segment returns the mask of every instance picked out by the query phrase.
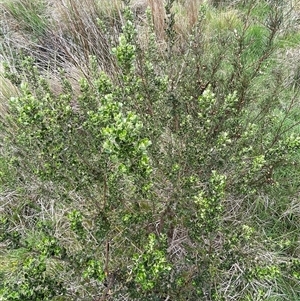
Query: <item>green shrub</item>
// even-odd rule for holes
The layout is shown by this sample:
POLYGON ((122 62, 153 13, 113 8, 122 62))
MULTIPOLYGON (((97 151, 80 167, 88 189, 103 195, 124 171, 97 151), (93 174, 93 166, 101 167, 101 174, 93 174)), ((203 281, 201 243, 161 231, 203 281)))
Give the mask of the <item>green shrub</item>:
MULTIPOLYGON (((115 62, 114 74, 108 74, 99 68, 99 57, 91 55, 88 70, 78 83, 79 94, 63 70, 60 75, 61 92, 54 91, 31 57, 20 57, 20 73, 6 67, 6 75, 20 90, 20 94, 10 100, 6 121, 10 129, 3 132, 2 183, 17 190, 11 203, 8 190, 3 190, 2 242, 7 253, 11 249, 25 249, 29 259, 20 262, 14 271, 3 271, 8 275, 1 290, 4 300, 79 300, 93 300, 97 298, 137 300, 273 300, 281 293, 287 298, 286 288, 294 286, 299 277, 297 255, 293 234, 297 227, 287 220, 281 228, 277 222, 291 215, 298 221, 300 215, 288 205, 294 195, 280 189, 288 181, 282 165, 294 162, 299 155, 300 140, 294 103, 298 90, 286 85, 285 72, 277 68, 276 45, 280 27, 263 25, 253 17, 258 12, 241 9, 233 14, 234 20, 231 27, 209 16, 219 11, 207 4, 201 5, 198 22, 182 48, 182 39, 177 39, 175 19, 171 9, 173 1, 168 1, 166 8, 165 41, 156 40, 151 12, 147 11, 148 25, 144 25, 150 39, 141 46, 133 14, 126 8, 123 15, 125 21, 117 45, 111 49, 110 59, 115 62), (4 176, 14 171, 13 180, 4 176), (214 30, 222 26, 222 35, 214 30)), ((280 25, 278 11, 269 9, 263 16, 280 25)), ((299 297, 299 291, 293 287, 294 300, 299 297)))

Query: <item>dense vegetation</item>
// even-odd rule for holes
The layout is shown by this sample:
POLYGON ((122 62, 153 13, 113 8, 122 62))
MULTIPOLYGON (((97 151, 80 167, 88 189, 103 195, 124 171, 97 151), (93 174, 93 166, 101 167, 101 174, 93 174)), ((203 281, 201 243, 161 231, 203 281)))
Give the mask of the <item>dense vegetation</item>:
POLYGON ((300 44, 299 26, 300 6, 297 1, 238 0, 234 1, 176 1, 172 0, 124 1, 69 0, 65 1, 21 0, 5 0, 0 3, 0 57, 3 63, 0 80, 1 119, 0 178, 0 300, 170 300, 300 301, 300 202, 299 198, 300 120, 299 94, 300 84, 299 54, 300 44))

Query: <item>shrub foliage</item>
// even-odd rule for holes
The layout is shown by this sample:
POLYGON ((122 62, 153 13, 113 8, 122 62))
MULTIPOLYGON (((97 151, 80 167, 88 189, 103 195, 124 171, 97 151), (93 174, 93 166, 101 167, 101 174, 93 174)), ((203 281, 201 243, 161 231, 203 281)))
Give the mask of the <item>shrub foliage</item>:
MULTIPOLYGON (((117 41, 108 43, 105 54, 112 68, 110 73, 104 68, 103 55, 98 56, 88 46, 89 62, 83 71, 81 79, 75 84, 66 70, 58 69, 60 90, 54 88, 49 77, 32 56, 20 53, 5 65, 5 75, 18 89, 19 93, 10 99, 2 121, 0 173, 1 186, 0 236, 4 256, 9 264, 0 273, 4 277, 0 288, 2 300, 296 300, 299 296, 299 252, 297 232, 299 219, 299 205, 294 200, 298 190, 294 186, 298 179, 297 164, 300 144, 296 78, 291 81, 289 72, 280 65, 279 57, 285 50, 285 37, 293 34, 284 25, 288 16, 286 3, 274 5, 267 1, 237 1, 233 6, 200 4, 197 20, 188 34, 182 35, 176 24, 176 10, 178 3, 166 1, 164 32, 158 33, 151 10, 146 11, 141 26, 141 17, 133 13, 127 2, 121 16, 123 24, 117 41)), ((103 18, 97 21, 98 29, 109 33, 112 20, 103 18)))

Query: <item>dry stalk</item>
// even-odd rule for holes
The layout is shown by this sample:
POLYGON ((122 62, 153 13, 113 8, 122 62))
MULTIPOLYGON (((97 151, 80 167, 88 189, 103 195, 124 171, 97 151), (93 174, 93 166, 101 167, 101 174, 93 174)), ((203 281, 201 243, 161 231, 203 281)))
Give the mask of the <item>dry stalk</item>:
POLYGON ((165 36, 165 22, 166 14, 163 0, 148 0, 148 4, 152 12, 153 23, 154 25, 156 35, 159 41, 160 40, 164 40, 165 36))

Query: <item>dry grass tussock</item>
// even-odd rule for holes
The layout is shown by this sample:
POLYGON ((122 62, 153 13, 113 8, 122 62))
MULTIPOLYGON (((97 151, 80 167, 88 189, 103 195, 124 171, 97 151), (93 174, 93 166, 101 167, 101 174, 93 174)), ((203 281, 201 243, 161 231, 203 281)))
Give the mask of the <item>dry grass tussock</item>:
MULTIPOLYGON (((95 54, 100 69, 113 76, 117 70, 116 63, 111 54, 111 50, 118 42, 118 38, 124 24, 124 19, 122 15, 124 4, 121 0, 103 1, 88 0, 44 1, 14 0, 14 1, 7 0, 0 2, 2 58, 14 68, 17 63, 17 58, 20 53, 32 56, 40 70, 48 77, 53 90, 58 95, 61 91, 58 73, 59 68, 65 70, 67 78, 71 80, 74 90, 78 90, 77 80, 81 77, 89 78, 88 69, 90 56, 95 54)), ((150 7, 152 14, 152 19, 157 39, 164 53, 166 46, 166 21, 167 17, 165 8, 166 0, 135 0, 130 2, 130 7, 136 16, 139 39, 142 45, 147 45, 148 35, 146 16, 146 9, 150 7)), ((189 34, 198 17, 198 9, 203 0, 189 0, 187 1, 177 1, 173 4, 172 13, 175 13, 175 30, 179 33, 178 37, 184 40, 189 34)), ((18 91, 12 84, 1 77, 1 87, 0 95, 1 99, 8 99, 18 91)))
MULTIPOLYGON (((124 24, 124 20, 121 13, 124 8, 124 4, 121 0, 105 1, 86 0, 42 1, 17 0, 13 2, 8 0, 1 3, 1 21, 3 30, 2 41, 6 56, 5 60, 14 65, 16 56, 20 52, 34 57, 38 66, 46 73, 50 73, 49 77, 56 92, 60 92, 57 75, 60 68, 66 71, 66 76, 73 80, 76 88, 76 80, 81 76, 89 78, 88 69, 90 56, 95 54, 100 69, 113 76, 117 71, 116 63, 110 51, 118 42, 118 38, 124 24)), ((163 0, 135 0, 130 2, 130 6, 136 17, 139 40, 142 46, 147 45, 148 35, 146 16, 147 6, 151 9, 155 33, 160 46, 161 53, 165 54, 166 44, 166 21, 171 15, 167 16, 165 6, 167 2, 163 0)), ((189 35, 198 18, 198 12, 200 5, 208 2, 203 0, 190 0, 186 1, 175 1, 171 11, 175 17, 174 29, 178 34, 176 38, 177 47, 173 49, 180 49, 189 35)), ((233 12, 233 17, 228 21, 227 14, 224 18, 226 23, 232 23, 232 18, 237 18, 233 12)), ((222 26, 218 24, 214 27, 222 26)))
MULTIPOLYGON (((124 22, 121 12, 125 6, 121 0, 106 1, 85 0, 47 1, 34 1, 24 0, 10 1, 6 0, 0 4, 3 36, 3 42, 7 49, 7 56, 13 56, 12 52, 21 49, 26 53, 36 57, 44 68, 51 64, 55 66, 63 67, 62 62, 68 61, 80 69, 87 65, 90 54, 98 57, 101 68, 110 70, 115 63, 111 61, 110 52, 111 47, 117 43, 119 33, 124 22), (105 22, 106 28, 102 27, 105 22)), ((166 1, 160 0, 136 0, 130 2, 130 6, 139 19, 141 24, 145 24, 146 20, 145 12, 147 7, 151 8, 157 38, 161 40, 165 38, 165 24, 166 14, 165 7, 166 1)), ((176 14, 176 30, 186 35, 197 20, 198 8, 203 1, 197 0, 183 1, 174 2, 173 10, 176 14)))

